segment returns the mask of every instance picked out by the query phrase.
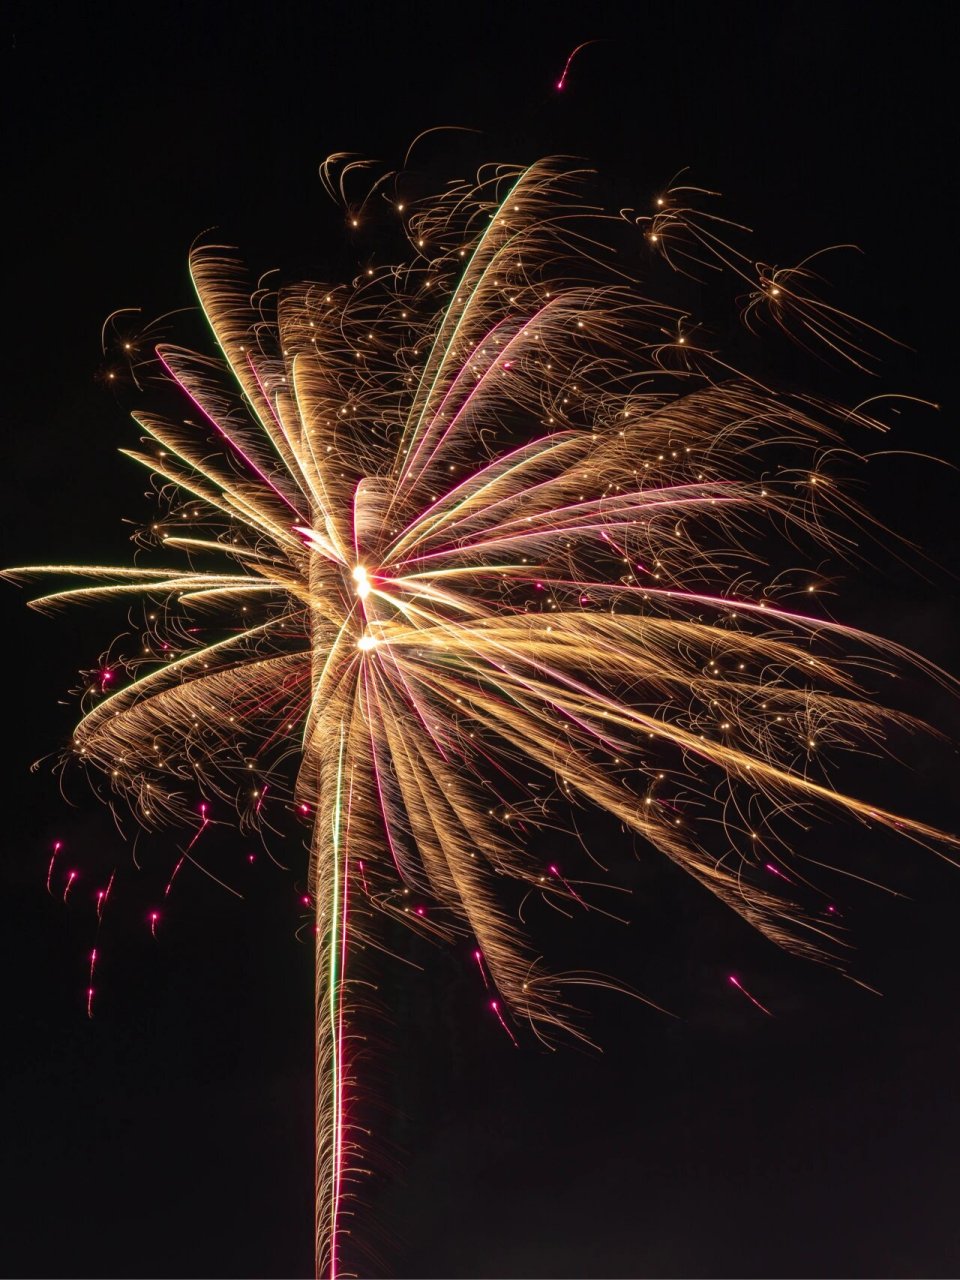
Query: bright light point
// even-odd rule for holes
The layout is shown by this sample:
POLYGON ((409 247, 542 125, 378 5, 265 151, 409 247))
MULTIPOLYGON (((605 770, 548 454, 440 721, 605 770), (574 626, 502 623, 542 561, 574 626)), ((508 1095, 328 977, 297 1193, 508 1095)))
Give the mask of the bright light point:
POLYGON ((352 577, 356 583, 356 590, 358 597, 362 600, 367 598, 371 590, 366 568, 358 564, 353 571, 352 577))
POLYGON ((362 652, 369 652, 378 646, 379 640, 375 637, 369 634, 363 634, 358 641, 357 646, 362 652))

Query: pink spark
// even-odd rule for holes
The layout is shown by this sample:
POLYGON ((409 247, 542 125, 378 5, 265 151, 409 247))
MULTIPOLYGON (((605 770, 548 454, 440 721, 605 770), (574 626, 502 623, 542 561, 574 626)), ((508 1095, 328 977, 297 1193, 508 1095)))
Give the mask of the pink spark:
POLYGON ((106 692, 107 686, 113 679, 114 675, 112 671, 108 669, 102 669, 99 676, 102 694, 106 692))
POLYGON ((561 875, 556 865, 552 863, 548 868, 548 873, 553 877, 559 880, 571 895, 575 899, 586 909, 587 905, 566 879, 561 875))
POLYGON ((728 981, 738 989, 756 1008, 769 1017, 775 1016, 745 989, 736 976, 732 975, 728 975, 728 981))
POLYGON ((87 991, 87 1012, 88 1018, 92 1018, 92 1005, 94 994, 93 980, 94 976, 94 971, 97 960, 97 951, 95 947, 91 952, 90 958, 89 975, 89 983, 87 991))
POLYGON ((484 966, 482 953, 479 949, 475 949, 473 955, 481 974, 485 986, 489 991, 490 985, 484 966))
POLYGON ((247 855, 247 861, 251 864, 255 862, 255 854, 251 853, 247 855))
POLYGON ((71 870, 68 875, 67 883, 66 884, 63 895, 63 901, 66 903, 71 888, 78 875, 78 874, 75 870, 71 870))
POLYGON ((207 812, 208 806, 204 801, 199 806, 199 811, 202 819, 200 827, 193 837, 186 850, 187 854, 200 837, 210 821, 207 812))
POLYGON ((358 867, 364 891, 369 897, 369 891, 364 872, 364 865, 362 860, 358 860, 358 867))
POLYGON ((269 789, 269 784, 265 784, 262 789, 255 808, 255 813, 259 814, 264 799, 269 789))
POLYGON ((48 893, 52 893, 51 886, 51 880, 57 856, 62 846, 62 841, 56 841, 53 846, 53 852, 49 864, 46 882, 46 886, 48 893))
POLYGON ((169 896, 174 881, 186 858, 186 854, 183 854, 176 864, 164 891, 164 897, 169 896))
POLYGON ((151 933, 154 938, 156 937, 156 927, 159 920, 159 913, 156 911, 152 911, 149 916, 151 933))
POLYGON ((415 908, 415 913, 420 917, 424 917, 426 914, 425 908, 423 906, 419 906, 415 908))
POLYGON ((498 1000, 490 1000, 490 1007, 497 1017, 503 1029, 513 1043, 515 1047, 519 1048, 518 1042, 503 1017, 500 1010, 498 1000))
POLYGON ((112 872, 105 888, 98 891, 96 906, 98 922, 102 919, 102 913, 108 899, 114 880, 115 872, 112 872))
POLYGON ((767 871, 776 876, 782 879, 789 884, 793 884, 793 881, 774 865, 768 862, 764 864, 767 871))
POLYGON ((589 45, 598 42, 595 40, 590 40, 582 43, 575 48, 570 54, 567 59, 560 77, 556 84, 556 89, 562 92, 565 87, 567 77, 574 58, 581 50, 589 45))

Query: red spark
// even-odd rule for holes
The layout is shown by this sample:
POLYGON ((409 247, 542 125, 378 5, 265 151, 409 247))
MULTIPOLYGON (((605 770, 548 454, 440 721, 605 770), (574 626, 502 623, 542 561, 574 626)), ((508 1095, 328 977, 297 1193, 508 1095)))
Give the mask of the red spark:
POLYGON ((64 903, 66 903, 71 888, 78 875, 78 874, 75 870, 71 870, 68 875, 67 883, 64 889, 63 898, 64 903))
POLYGON ((152 911, 149 916, 151 933, 154 938, 156 937, 156 927, 159 920, 159 913, 156 911, 152 911))

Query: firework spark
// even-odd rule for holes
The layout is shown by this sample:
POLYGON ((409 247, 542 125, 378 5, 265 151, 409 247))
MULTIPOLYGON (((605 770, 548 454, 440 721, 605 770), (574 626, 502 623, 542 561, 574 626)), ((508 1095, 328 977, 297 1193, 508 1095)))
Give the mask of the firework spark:
POLYGON ((575 58, 580 51, 590 45, 598 43, 598 40, 588 40, 578 45, 569 55, 566 61, 562 72, 556 84, 556 89, 562 92, 565 88, 568 75, 572 64, 575 58))
MULTIPOLYGON (((183 399, 180 417, 137 416, 145 446, 128 452, 164 485, 170 508, 144 539, 185 560, 169 567, 50 566, 37 570, 92 580, 38 599, 36 606, 145 597, 143 653, 133 662, 100 667, 71 754, 107 778, 144 826, 196 820, 198 794, 238 806, 244 825, 259 826, 266 794, 307 821, 316 967, 316 1253, 318 1273, 339 1273, 345 1188, 360 1153, 350 1116, 351 939, 373 934, 384 911, 435 937, 469 939, 493 1012, 514 1044, 512 1024, 544 1038, 573 1027, 561 980, 546 974, 494 887, 506 875, 546 898, 585 902, 553 864, 547 877, 528 846, 532 830, 556 825, 571 802, 595 805, 683 869, 776 943, 805 956, 830 957, 834 919, 779 897, 768 853, 785 821, 819 810, 943 847, 941 832, 835 789, 820 760, 862 741, 877 749, 889 725, 914 722, 879 708, 859 686, 846 659, 853 652, 906 661, 908 654, 849 627, 807 614, 746 573, 749 542, 763 526, 823 545, 831 516, 851 511, 828 467, 828 447, 880 424, 806 396, 780 396, 702 347, 687 316, 645 296, 602 247, 631 228, 583 203, 584 174, 550 161, 522 169, 493 168, 432 198, 386 203, 402 213, 411 251, 404 266, 366 270, 349 286, 304 284, 251 299, 228 249, 207 246, 191 256, 192 283, 219 350, 217 361, 169 344, 156 350, 165 379, 183 399)), ((742 276, 744 264, 721 246, 717 223, 689 216, 674 190, 642 224, 669 261, 688 251, 742 276)), ((804 275, 761 272, 766 299, 830 348, 850 349, 846 317, 803 300, 804 275)), ((206 798, 186 858, 208 823, 206 798)))
POLYGON ((749 1002, 768 1017, 773 1017, 772 1013, 752 995, 746 989, 738 978, 733 975, 728 975, 728 982, 741 992, 749 1002))

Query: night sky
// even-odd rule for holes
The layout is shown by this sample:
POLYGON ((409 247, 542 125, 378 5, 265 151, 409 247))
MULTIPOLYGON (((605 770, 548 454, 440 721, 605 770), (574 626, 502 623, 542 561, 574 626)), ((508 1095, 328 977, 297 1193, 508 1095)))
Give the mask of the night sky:
MULTIPOLYGON (((351 240, 321 188, 317 166, 330 151, 353 150, 397 166, 414 135, 433 125, 466 125, 480 136, 435 144, 457 176, 475 159, 520 162, 547 153, 577 154, 599 169, 605 198, 639 208, 684 165, 695 183, 725 193, 725 213, 756 228, 764 260, 787 264, 826 244, 856 242, 864 255, 836 255, 829 274, 843 303, 907 345, 884 348, 880 378, 854 378, 814 366, 812 382, 855 399, 894 390, 941 404, 939 411, 905 403, 888 446, 957 462, 955 352, 943 273, 951 239, 947 6, 499 4, 29 5, 20 1, 3 20, 9 134, 4 246, 7 372, 3 400, 4 564, 130 560, 130 534, 153 515, 142 474, 116 450, 136 443, 130 388, 107 386, 100 325, 118 307, 142 308, 132 328, 192 303, 185 255, 201 232, 238 246, 255 273, 277 267, 285 279, 351 276, 369 245, 351 240), (573 46, 597 38, 575 61, 563 95, 553 86, 573 46)), ((610 863, 630 924, 541 922, 539 940, 554 966, 611 972, 675 1013, 674 1019, 609 992, 583 996, 584 1024, 603 1050, 514 1048, 487 1011, 467 952, 391 937, 423 971, 369 955, 382 1013, 367 1020, 372 1155, 344 1264, 364 1276, 951 1276, 960 1272, 960 872, 917 847, 827 823, 812 838, 823 860, 838 859, 898 890, 900 898, 833 880, 855 948, 850 967, 883 997, 777 951, 655 854, 633 849, 612 824, 584 819, 584 836, 610 863), (776 1017, 764 1017, 725 981, 734 970, 776 1017)), ((0 1271, 24 1276, 306 1276, 312 1274, 312 949, 295 940, 305 857, 294 833, 283 850, 289 873, 259 857, 238 901, 199 876, 179 884, 155 940, 145 920, 175 836, 153 837, 133 852, 78 774, 67 773, 62 797, 51 767, 76 718, 69 690, 124 623, 88 608, 49 619, 24 609, 28 592, 3 584, 6 661, 2 951, 3 1124, 0 1271), (100 934, 95 1019, 85 1017, 86 962, 94 935, 93 889, 117 866, 117 898, 100 934), (43 885, 56 839, 79 874, 67 907, 43 885)), ((871 462, 865 499, 882 520, 928 553, 893 557, 891 540, 863 550, 871 564, 839 569, 837 612, 958 672, 957 472, 916 458, 871 462)), ((890 784, 906 813, 957 830, 956 750, 911 739, 899 771, 861 760, 844 777, 867 791, 890 784)), ((943 691, 908 676, 896 697, 960 741, 959 704, 943 691)), ((218 832, 210 856, 230 859, 240 837, 218 832)))

